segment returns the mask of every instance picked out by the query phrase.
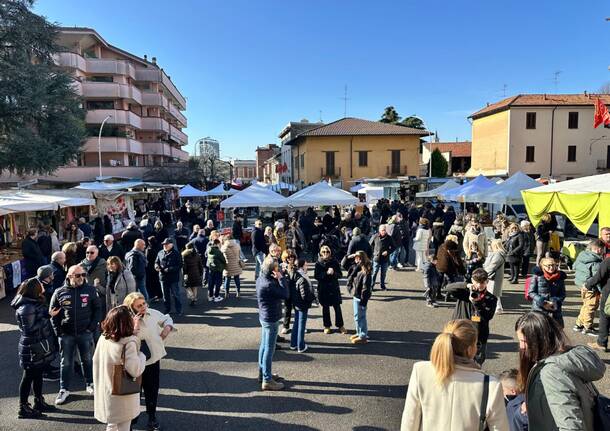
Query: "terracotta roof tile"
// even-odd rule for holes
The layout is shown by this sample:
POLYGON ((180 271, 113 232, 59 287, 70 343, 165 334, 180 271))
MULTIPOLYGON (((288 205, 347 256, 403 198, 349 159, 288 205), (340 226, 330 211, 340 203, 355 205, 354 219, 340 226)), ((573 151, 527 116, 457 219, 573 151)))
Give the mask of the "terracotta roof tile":
POLYGON ((318 136, 342 136, 365 135, 402 135, 425 136, 431 135, 428 131, 424 130, 400 126, 355 118, 344 118, 333 122, 301 133, 298 137, 318 136))
POLYGON ((589 105, 593 106, 597 98, 600 97, 605 104, 610 105, 610 94, 581 94, 522 94, 510 97, 489 105, 469 116, 474 119, 489 115, 514 107, 539 106, 585 106, 589 105))
POLYGON ((427 148, 431 145, 433 152, 437 147, 441 153, 450 152, 452 157, 471 157, 471 141, 465 141, 463 142, 435 142, 431 144, 426 144, 427 148))

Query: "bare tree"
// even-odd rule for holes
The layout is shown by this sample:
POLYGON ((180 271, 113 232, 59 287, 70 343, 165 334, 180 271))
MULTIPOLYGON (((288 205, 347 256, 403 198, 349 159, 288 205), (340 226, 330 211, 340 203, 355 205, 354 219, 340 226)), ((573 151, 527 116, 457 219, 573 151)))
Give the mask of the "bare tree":
POLYGON ((598 93, 603 94, 610 94, 610 82, 607 82, 600 87, 599 86, 598 93))

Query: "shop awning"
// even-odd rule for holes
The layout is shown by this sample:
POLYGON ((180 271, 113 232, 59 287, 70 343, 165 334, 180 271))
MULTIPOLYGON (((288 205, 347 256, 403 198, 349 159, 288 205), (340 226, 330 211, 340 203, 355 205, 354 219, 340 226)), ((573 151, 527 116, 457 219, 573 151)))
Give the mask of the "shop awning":
POLYGON ((76 197, 66 197, 36 194, 24 192, 16 192, 12 194, 6 194, 0 195, 0 215, 19 212, 44 211, 53 211, 62 208, 80 206, 95 205, 95 199, 76 197))
POLYGON ((288 200, 274 191, 267 187, 263 187, 259 182, 258 184, 252 185, 228 198, 224 200, 220 203, 221 208, 241 208, 252 207, 275 208, 283 208, 288 206, 288 200))

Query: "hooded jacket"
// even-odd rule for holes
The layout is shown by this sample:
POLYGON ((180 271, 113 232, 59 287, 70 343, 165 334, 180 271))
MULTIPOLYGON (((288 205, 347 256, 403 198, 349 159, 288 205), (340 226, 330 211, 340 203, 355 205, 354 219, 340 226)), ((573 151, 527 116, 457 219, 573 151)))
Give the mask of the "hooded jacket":
POLYGON ((581 430, 590 431, 594 430, 594 422, 593 413, 594 399, 593 394, 587 384, 602 378, 605 372, 605 365, 596 353, 587 346, 577 346, 566 352, 551 356, 537 363, 529 373, 526 391, 526 401, 529 423, 529 429, 549 431, 562 430, 581 430))
POLYGON ((87 331, 94 332, 101 318, 102 309, 102 305, 95 288, 85 283, 81 287, 72 286, 66 282, 66 284, 54 292, 50 304, 50 309, 57 308, 61 308, 61 312, 51 319, 52 324, 57 336, 68 335, 79 335, 87 331))
MULTIPOLYGON (((579 288, 585 284, 587 280, 594 276, 598 270, 603 259, 602 256, 589 250, 583 250, 577 257, 573 266, 575 273, 574 282, 577 288, 579 288)), ((597 289, 601 292, 601 285, 590 286, 590 290, 597 289)))
POLYGON ((460 274, 465 274, 465 267, 460 255, 458 244, 450 240, 443 242, 440 246, 437 253, 437 270, 450 276, 454 276, 460 274))

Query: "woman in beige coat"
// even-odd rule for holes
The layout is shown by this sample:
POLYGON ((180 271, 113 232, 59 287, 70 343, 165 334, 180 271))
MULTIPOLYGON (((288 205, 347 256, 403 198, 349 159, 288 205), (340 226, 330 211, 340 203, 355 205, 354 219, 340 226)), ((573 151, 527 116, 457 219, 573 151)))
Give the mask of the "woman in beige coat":
POLYGON ((242 267, 243 263, 240 257, 241 248, 238 242, 232 239, 232 234, 228 234, 223 237, 223 243, 221 249, 226 261, 226 269, 223 271, 224 281, 225 299, 229 297, 229 291, 231 278, 234 280, 237 292, 235 297, 239 299, 240 293, 240 275, 243 271, 242 267))
POLYGON ((140 342, 134 334, 134 321, 128 307, 120 306, 110 310, 102 324, 102 335, 98 342, 93 359, 94 401, 94 415, 97 420, 108 425, 106 431, 129 431, 132 420, 140 414, 140 393, 125 395, 112 395, 112 382, 114 365, 121 364, 123 351, 125 352, 124 363, 125 370, 133 377, 141 376, 145 368, 146 359, 144 354, 140 352, 140 342))
MULTIPOLYGON (((462 319, 450 321, 444 328, 442 333, 438 335, 432 347, 430 361, 415 362, 411 375, 402 418, 401 431, 471 430, 478 430, 485 374, 473 359, 477 349, 477 330, 470 320, 462 319)), ((489 391, 485 416, 489 431, 509 431, 501 384, 495 378, 489 377, 489 391)))

